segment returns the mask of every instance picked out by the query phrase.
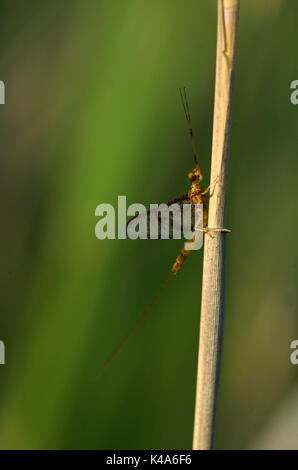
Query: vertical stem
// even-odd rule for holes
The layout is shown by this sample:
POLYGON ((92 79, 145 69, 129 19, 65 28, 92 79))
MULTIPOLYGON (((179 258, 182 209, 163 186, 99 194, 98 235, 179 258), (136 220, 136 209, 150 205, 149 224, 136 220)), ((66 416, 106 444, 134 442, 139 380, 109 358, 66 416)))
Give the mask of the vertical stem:
MULTIPOLYGON (((193 447, 194 450, 212 449, 214 444, 216 413, 220 368, 224 310, 225 280, 225 242, 226 232, 212 232, 213 238, 205 235, 204 261, 202 295, 199 352, 193 447)), ((239 0, 218 0, 218 18, 215 95, 211 170, 211 190, 217 177, 219 178, 209 204, 208 227, 213 228, 225 228, 225 211, 227 194, 229 147, 231 120, 232 88, 234 65, 234 57, 239 8, 239 0)))

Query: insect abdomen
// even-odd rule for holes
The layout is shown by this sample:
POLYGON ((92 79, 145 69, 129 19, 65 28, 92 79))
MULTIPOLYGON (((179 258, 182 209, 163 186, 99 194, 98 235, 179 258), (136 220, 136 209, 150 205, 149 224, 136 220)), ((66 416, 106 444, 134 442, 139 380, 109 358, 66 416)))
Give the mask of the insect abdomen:
POLYGON ((173 274, 177 274, 180 269, 187 258, 191 253, 193 251, 189 250, 186 250, 183 248, 178 256, 175 261, 173 265, 172 270, 173 274))

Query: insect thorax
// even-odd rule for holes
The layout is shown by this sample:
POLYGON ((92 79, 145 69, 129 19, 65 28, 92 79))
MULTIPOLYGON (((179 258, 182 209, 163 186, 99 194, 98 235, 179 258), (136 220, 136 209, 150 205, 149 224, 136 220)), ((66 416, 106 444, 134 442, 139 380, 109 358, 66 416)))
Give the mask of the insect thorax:
POLYGON ((204 196, 202 196, 203 189, 198 182, 193 182, 190 187, 190 189, 188 193, 189 198, 192 204, 197 204, 204 203, 203 198, 204 200, 204 196))

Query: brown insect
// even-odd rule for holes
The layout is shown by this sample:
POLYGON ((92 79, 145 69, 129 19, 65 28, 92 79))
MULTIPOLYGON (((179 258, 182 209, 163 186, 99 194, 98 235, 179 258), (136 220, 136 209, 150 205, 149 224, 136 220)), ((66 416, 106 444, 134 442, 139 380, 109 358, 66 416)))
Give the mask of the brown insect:
MULTIPOLYGON (((200 185, 203 178, 201 170, 198 163, 196 150, 188 102, 185 88, 179 90, 184 111, 187 122, 192 145, 193 155, 195 164, 195 168, 187 175, 190 182, 190 188, 188 193, 166 203, 169 206, 176 203, 181 205, 186 204, 190 204, 193 206, 197 204, 202 204, 203 208, 203 226, 207 234, 212 237, 210 233, 207 229, 208 214, 207 211, 207 200, 206 195, 210 189, 210 185, 205 189, 200 185)), ((192 250, 188 250, 183 247, 175 261, 168 276, 159 289, 149 304, 139 317, 128 333, 120 343, 109 356, 100 369, 99 373, 100 375, 103 370, 113 359, 119 352, 133 334, 150 310, 153 305, 156 301, 168 282, 172 276, 177 274, 180 270, 185 261, 192 252, 192 250)), ((133 219, 140 216, 136 216, 128 221, 127 228, 133 219)), ((150 211, 143 215, 148 216, 150 215, 150 211)), ((193 240, 193 239, 187 240, 190 244, 193 240)), ((211 197, 213 193, 209 195, 211 197)), ((217 180, 214 186, 215 187, 217 180)))

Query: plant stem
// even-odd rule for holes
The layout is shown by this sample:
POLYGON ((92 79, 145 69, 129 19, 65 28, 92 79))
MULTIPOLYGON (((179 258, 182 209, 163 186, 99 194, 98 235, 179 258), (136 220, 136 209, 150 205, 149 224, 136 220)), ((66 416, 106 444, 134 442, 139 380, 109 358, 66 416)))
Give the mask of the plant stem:
MULTIPOLYGON (((205 235, 204 261, 203 276, 199 352, 195 415, 193 450, 213 449, 214 444, 216 412, 220 370, 224 309, 225 285, 225 242, 226 232, 211 232, 213 238, 205 235)), ((231 121, 232 91, 235 47, 239 8, 239 0, 218 0, 217 54, 216 59, 216 75, 211 172, 211 189, 218 176, 218 182, 215 187, 213 195, 210 199, 208 219, 208 228, 225 228, 225 211, 227 194, 228 172, 231 121)))

